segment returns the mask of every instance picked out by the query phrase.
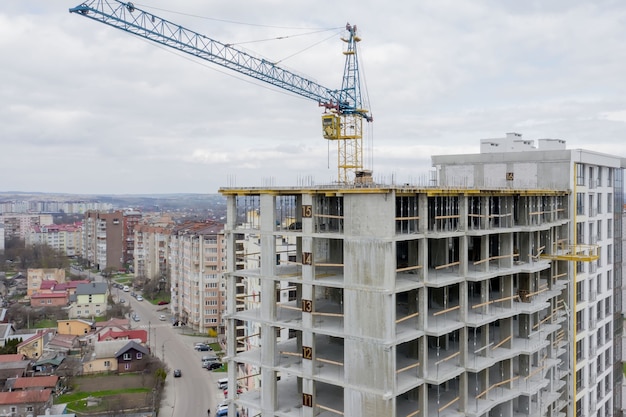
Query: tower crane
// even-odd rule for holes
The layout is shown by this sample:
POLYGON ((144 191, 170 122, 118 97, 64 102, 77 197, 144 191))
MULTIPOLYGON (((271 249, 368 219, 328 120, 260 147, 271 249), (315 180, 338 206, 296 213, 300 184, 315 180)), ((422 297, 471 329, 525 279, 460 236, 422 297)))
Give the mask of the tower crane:
POLYGON ((92 19, 154 42, 194 56, 315 101, 325 110, 322 116, 322 132, 324 139, 337 142, 338 174, 338 183, 349 184, 353 182, 366 182, 371 180, 371 172, 364 169, 363 160, 363 121, 372 122, 373 118, 367 109, 363 109, 358 63, 357 44, 360 40, 356 25, 346 24, 347 36, 341 39, 347 44, 344 51, 345 63, 341 89, 330 89, 299 75, 284 69, 265 59, 259 58, 231 46, 185 28, 136 7, 130 2, 103 0, 91 0, 69 9, 69 12, 92 19))

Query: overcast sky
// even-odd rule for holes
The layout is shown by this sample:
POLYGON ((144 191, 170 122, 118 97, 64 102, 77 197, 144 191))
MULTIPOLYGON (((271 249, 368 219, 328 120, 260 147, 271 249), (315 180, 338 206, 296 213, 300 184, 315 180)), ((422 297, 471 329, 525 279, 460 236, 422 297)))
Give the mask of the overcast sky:
MULTIPOLYGON (((144 0, 135 6, 225 43, 233 44, 330 88, 340 88, 344 62, 340 37, 347 21, 357 26, 361 39, 359 52, 364 89, 374 121, 366 137, 366 162, 378 181, 416 182, 431 170, 430 155, 479 152, 479 139, 502 137, 508 132, 522 133, 525 139, 558 138, 567 140, 567 148, 585 148, 626 157, 626 4, 623 0, 607 1, 549 0, 497 0, 343 1, 231 0, 227 1, 187 0, 144 0)), ((1 0, 0 5, 0 191, 132 194, 157 193, 215 193, 222 186, 297 185, 312 180, 317 184, 331 183, 337 176, 335 147, 321 136, 321 110, 316 103, 264 85, 209 63, 190 59, 119 30, 68 12, 80 0, 1 0)))

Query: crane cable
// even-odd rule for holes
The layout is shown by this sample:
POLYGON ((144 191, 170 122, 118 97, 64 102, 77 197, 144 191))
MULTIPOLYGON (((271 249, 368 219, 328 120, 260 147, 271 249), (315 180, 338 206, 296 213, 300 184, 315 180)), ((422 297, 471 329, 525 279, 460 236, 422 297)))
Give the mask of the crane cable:
POLYGON ((231 43, 227 43, 224 45, 231 47, 251 43, 256 43, 277 40, 282 40, 302 36, 306 36, 322 32, 335 31, 332 35, 317 42, 278 61, 268 61, 278 64, 297 55, 331 39, 340 34, 337 30, 344 30, 344 27, 320 28, 307 28, 283 26, 278 26, 257 24, 221 19, 186 13, 174 11, 175 10, 165 9, 137 3, 139 6, 150 9, 201 19, 241 25, 255 27, 275 28, 279 29, 302 30, 308 30, 315 29, 312 31, 299 34, 278 36, 273 38, 269 38, 231 43))

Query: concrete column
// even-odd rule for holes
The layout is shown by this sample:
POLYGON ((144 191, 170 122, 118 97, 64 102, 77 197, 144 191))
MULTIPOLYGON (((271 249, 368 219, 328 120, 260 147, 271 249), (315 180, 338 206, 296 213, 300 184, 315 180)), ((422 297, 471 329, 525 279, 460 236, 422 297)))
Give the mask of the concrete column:
POLYGON ((463 195, 459 196, 459 222, 458 229, 462 231, 468 231, 468 197, 463 195))
POLYGON ((393 415, 394 401, 389 400, 395 389, 395 352, 390 346, 395 336, 395 308, 392 292, 395 287, 395 212, 395 195, 391 193, 375 194, 344 194, 344 228, 343 251, 344 275, 343 303, 344 309, 344 372, 346 385, 344 389, 344 413, 348 416, 376 417, 382 415, 393 415), (350 387, 360 387, 358 390, 350 387))
MULTIPOLYGON (((312 217, 301 217, 302 227, 302 237, 300 241, 300 246, 297 250, 297 261, 302 263, 302 252, 311 252, 314 259, 313 240, 311 235, 314 231, 314 215, 316 208, 314 202, 313 194, 303 194, 301 197, 301 204, 311 206, 312 210, 312 217)), ((302 360, 302 369, 303 377, 298 379, 298 392, 300 396, 304 393, 311 394, 313 399, 313 407, 302 407, 302 417, 313 417, 315 414, 315 406, 316 400, 314 379, 314 360, 302 360)), ((312 305, 312 311, 316 311, 316 304, 315 287, 314 282, 315 278, 314 265, 301 265, 302 277, 302 299, 311 301, 312 305)), ((302 328, 304 329, 301 333, 298 340, 298 351, 302 352, 302 346, 308 346, 313 348, 313 358, 315 358, 315 336, 313 332, 314 321, 314 317, 312 313, 302 312, 302 328)))
POLYGON ((483 261, 480 265, 479 270, 480 270, 484 272, 488 272, 489 270, 489 261, 486 260, 489 258, 489 237, 488 235, 486 236, 482 236, 480 239, 481 248, 480 249, 480 255, 481 261, 483 261))
POLYGON ((468 402, 468 372, 463 372, 459 377, 459 401, 458 405, 459 407, 459 411, 463 414, 467 410, 468 402))
POLYGON ((489 204, 489 198, 485 196, 480 196, 480 215, 481 213, 480 222, 480 228, 483 230, 490 228, 490 220, 488 216, 490 215, 489 204))

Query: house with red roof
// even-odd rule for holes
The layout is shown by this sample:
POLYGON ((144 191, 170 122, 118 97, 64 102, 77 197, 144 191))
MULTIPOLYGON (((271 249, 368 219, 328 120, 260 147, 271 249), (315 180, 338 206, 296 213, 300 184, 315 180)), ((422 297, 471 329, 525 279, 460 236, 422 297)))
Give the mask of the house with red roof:
POLYGON ((68 305, 68 294, 64 291, 62 292, 49 292, 33 293, 31 296, 31 307, 60 307, 68 305))
POLYGON ((10 362, 21 361, 26 359, 26 357, 22 354, 17 353, 15 354, 0 354, 0 363, 10 362))
POLYGON ((147 340, 147 331, 143 329, 140 329, 116 331, 111 329, 106 330, 108 331, 98 334, 98 341, 121 340, 140 340, 141 344, 146 344, 147 340))
POLYGON ((76 292, 76 288, 81 284, 88 284, 91 282, 88 280, 72 280, 74 281, 70 281, 62 283, 57 284, 54 288, 54 291, 62 291, 66 292, 70 296, 75 294, 76 292))
POLYGON ((42 293, 48 293, 53 291, 55 287, 59 283, 55 280, 43 280, 41 283, 37 292, 42 293))
POLYGON ((7 380, 5 387, 7 391, 22 390, 35 390, 50 389, 53 393, 58 391, 60 387, 60 380, 58 376, 54 375, 50 375, 47 376, 23 377, 11 378, 7 380))
POLYGON ((0 415, 11 416, 44 414, 46 408, 49 408, 52 404, 52 389, 34 389, 32 390, 21 390, 5 392, 0 392, 0 415))

